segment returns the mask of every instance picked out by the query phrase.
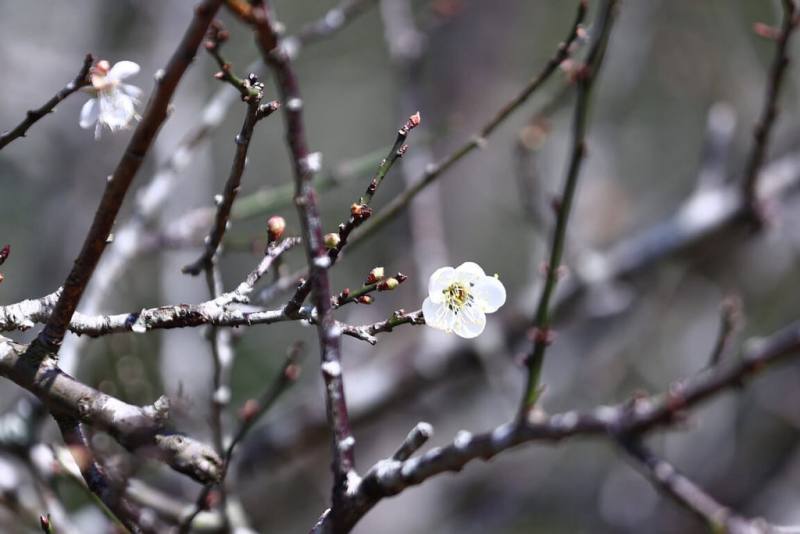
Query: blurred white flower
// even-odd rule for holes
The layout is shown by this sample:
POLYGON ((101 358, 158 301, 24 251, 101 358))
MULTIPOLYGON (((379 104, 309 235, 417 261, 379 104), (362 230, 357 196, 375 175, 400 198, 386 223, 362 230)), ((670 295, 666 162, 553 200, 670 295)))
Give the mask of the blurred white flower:
POLYGON ((471 262, 466 262, 457 267, 443 267, 435 271, 429 279, 429 295, 423 302, 422 311, 427 325, 448 332, 454 332, 463 338, 474 338, 484 331, 486 320, 485 314, 496 312, 506 301, 506 292, 504 286, 496 277, 487 276, 478 264, 471 262))
POLYGON ((87 91, 94 94, 94 98, 85 103, 81 110, 79 123, 82 128, 87 129, 95 125, 95 139, 99 139, 104 125, 113 132, 130 127, 132 121, 140 119, 134 107, 139 103, 139 98, 142 93, 141 89, 132 85, 121 83, 125 79, 138 73, 140 68, 137 63, 130 61, 122 61, 115 63, 111 68, 108 61, 102 59, 91 68, 91 86, 86 87, 87 91))

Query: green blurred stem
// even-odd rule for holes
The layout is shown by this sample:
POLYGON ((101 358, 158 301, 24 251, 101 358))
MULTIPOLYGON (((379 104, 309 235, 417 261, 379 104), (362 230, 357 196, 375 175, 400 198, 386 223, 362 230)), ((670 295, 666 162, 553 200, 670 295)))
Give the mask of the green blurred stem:
POLYGON ((518 413, 518 422, 524 422, 530 410, 537 402, 540 392, 540 377, 545 354, 550 341, 551 318, 550 313, 550 302, 559 278, 559 267, 561 263, 565 246, 567 226, 582 164, 586 153, 586 141, 590 103, 594 82, 603 59, 613 21, 617 0, 606 0, 603 5, 594 42, 589 52, 585 63, 577 74, 577 93, 573 124, 573 139, 566 179, 561 197, 556 208, 556 224, 553 234, 549 259, 546 268, 546 277, 534 320, 535 333, 534 345, 528 359, 527 383, 522 398, 518 413))

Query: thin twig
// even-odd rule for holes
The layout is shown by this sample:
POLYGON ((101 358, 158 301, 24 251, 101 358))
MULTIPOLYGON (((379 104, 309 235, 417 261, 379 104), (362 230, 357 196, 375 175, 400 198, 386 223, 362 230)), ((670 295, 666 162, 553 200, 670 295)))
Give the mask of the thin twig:
MULTIPOLYGON (((303 344, 298 342, 291 346, 286 360, 279 374, 270 386, 256 399, 247 400, 240 411, 240 424, 230 443, 221 454, 223 458, 223 466, 219 484, 219 488, 224 488, 224 481, 229 470, 234 451, 257 421, 272 407, 277 400, 289 387, 295 383, 300 373, 300 360, 304 351, 303 344)), ((188 532, 193 520, 204 509, 207 499, 215 484, 209 484, 204 487, 199 494, 192 512, 185 516, 179 528, 180 533, 188 532)))
POLYGON ((521 422, 535 404, 539 394, 539 380, 544 357, 547 347, 551 341, 550 322, 550 302, 560 275, 560 267, 566 239, 568 222, 581 168, 586 152, 586 142, 589 108, 593 86, 604 56, 616 8, 616 0, 607 0, 603 6, 594 41, 590 49, 585 63, 580 69, 577 80, 577 94, 573 122, 573 136, 568 168, 563 191, 555 206, 556 220, 549 257, 545 268, 546 272, 544 284, 537 307, 534 322, 535 333, 533 347, 527 363, 527 381, 522 397, 517 416, 521 422))
POLYGON ((13 141, 18 138, 25 137, 27 130, 35 123, 46 115, 53 111, 56 105, 81 88, 87 86, 91 83, 88 75, 95 58, 90 54, 86 54, 81 68, 75 78, 71 81, 42 106, 38 109, 26 111, 25 119, 13 129, 0 135, 0 150, 13 141))
POLYGON ((736 296, 731 296, 724 299, 720 306, 720 324, 717 338, 706 368, 713 368, 725 359, 725 357, 731 350, 734 337, 742 322, 742 304, 740 299, 736 296))
POLYGON ((437 179, 459 161, 475 150, 486 145, 488 137, 556 72, 560 64, 570 56, 573 44, 578 37, 579 28, 585 17, 587 6, 586 0, 580 0, 576 16, 565 41, 560 44, 554 56, 547 62, 542 71, 529 81, 521 91, 499 109, 494 116, 467 142, 441 161, 428 167, 414 185, 395 198, 376 216, 353 235, 350 241, 351 247, 372 235, 400 213, 420 192, 437 179))
MULTIPOLYGON (((418 112, 408 118, 403 126, 399 129, 394 143, 386 157, 382 160, 375 174, 372 178, 363 196, 351 206, 350 215, 346 222, 340 224, 338 228, 338 242, 328 250, 328 256, 331 265, 335 263, 342 250, 347 244, 350 234, 370 217, 373 211, 369 205, 383 180, 396 161, 404 155, 408 148, 405 142, 410 131, 420 124, 421 118, 418 112)), ((311 278, 299 286, 287 305, 287 312, 291 314, 294 310, 300 308, 311 290, 311 278)))
POLYGON ((760 209, 756 193, 757 183, 769 144, 770 135, 778 114, 777 101, 789 62, 788 51, 789 40, 797 25, 796 13, 797 9, 794 0, 782 0, 783 18, 780 34, 777 36, 775 53, 771 67, 762 110, 759 120, 755 127, 754 134, 754 143, 746 164, 744 178, 742 183, 744 199, 755 221, 760 220, 760 209))
POLYGON ((41 358, 48 352, 55 352, 61 344, 72 316, 101 256, 107 245, 109 235, 124 198, 160 127, 167 117, 167 108, 178 84, 191 63, 208 27, 221 4, 221 0, 205 0, 195 8, 195 14, 180 43, 164 70, 163 75, 158 77, 156 87, 140 122, 134 132, 124 154, 108 182, 83 246, 64 284, 62 292, 54 311, 43 330, 31 345, 30 356, 35 359, 41 358))
POLYGON ((238 193, 247 158, 247 153, 256 123, 260 117, 266 117, 280 106, 274 101, 261 107, 261 89, 254 83, 250 88, 255 87, 258 92, 259 96, 250 96, 247 102, 247 108, 241 130, 235 139, 236 149, 229 176, 226 182, 223 194, 218 206, 213 227, 207 238, 203 254, 193 263, 184 267, 183 272, 193 275, 197 275, 203 270, 208 268, 217 253, 219 246, 228 227, 232 205, 238 193), (261 112, 262 108, 269 111, 261 112))

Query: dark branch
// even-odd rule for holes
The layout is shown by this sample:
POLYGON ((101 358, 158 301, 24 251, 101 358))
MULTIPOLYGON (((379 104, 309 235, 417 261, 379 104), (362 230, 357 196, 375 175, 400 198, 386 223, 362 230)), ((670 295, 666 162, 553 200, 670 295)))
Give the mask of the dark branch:
POLYGON ((101 256, 107 245, 109 235, 124 198, 160 127, 167 117, 167 108, 178 84, 191 63, 210 23, 221 4, 221 0, 205 0, 195 8, 195 15, 163 73, 158 79, 155 90, 122 158, 108 181, 93 222, 87 234, 82 248, 64 284, 62 293, 53 313, 44 329, 30 346, 30 357, 41 358, 48 352, 57 352, 65 334, 72 316, 101 256))
POLYGON ((16 139, 21 137, 25 137, 27 130, 35 123, 46 115, 53 111, 56 105, 81 88, 90 84, 89 75, 89 71, 94 61, 92 54, 87 54, 84 59, 83 65, 75 78, 71 81, 42 106, 37 109, 27 111, 25 119, 13 129, 0 135, 0 150, 16 139))

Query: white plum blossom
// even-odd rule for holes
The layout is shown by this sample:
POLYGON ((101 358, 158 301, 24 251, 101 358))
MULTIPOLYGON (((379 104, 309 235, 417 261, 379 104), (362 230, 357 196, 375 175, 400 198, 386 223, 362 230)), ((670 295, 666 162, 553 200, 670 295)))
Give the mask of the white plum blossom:
POLYGON ((99 139, 104 125, 113 132, 128 128, 134 120, 138 120, 139 116, 135 109, 143 90, 135 86, 122 83, 123 80, 138 73, 140 68, 137 63, 130 61, 122 61, 115 63, 112 68, 107 60, 100 60, 92 68, 90 73, 91 85, 85 89, 94 95, 92 99, 85 103, 81 110, 79 123, 82 128, 87 129, 95 125, 95 139, 99 139))
POLYGON ((443 267, 435 271, 429 279, 429 295, 424 301, 422 307, 425 323, 429 326, 449 332, 453 332, 464 338, 473 338, 481 334, 485 327, 486 321, 485 315, 496 311, 506 302, 506 290, 496 276, 487 276, 479 265, 473 262, 466 262, 457 267, 443 267))

